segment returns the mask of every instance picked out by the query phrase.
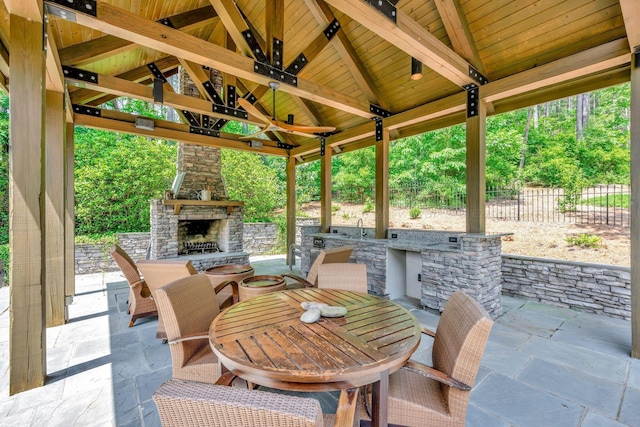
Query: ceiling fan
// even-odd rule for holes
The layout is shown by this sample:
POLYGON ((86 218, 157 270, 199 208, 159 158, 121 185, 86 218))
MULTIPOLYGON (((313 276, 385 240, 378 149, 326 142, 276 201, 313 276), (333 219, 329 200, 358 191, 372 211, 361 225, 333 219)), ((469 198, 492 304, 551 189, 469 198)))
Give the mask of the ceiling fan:
POLYGON ((261 113, 255 106, 245 99, 241 98, 237 100, 241 107, 245 109, 249 114, 264 122, 266 126, 258 132, 243 137, 240 139, 250 139, 265 132, 270 131, 290 133, 309 138, 315 138, 319 136, 314 133, 323 133, 335 131, 336 127, 324 126, 308 126, 292 124, 280 121, 276 119, 276 99, 276 91, 280 85, 278 82, 270 82, 269 85, 273 92, 273 117, 271 118, 261 113))

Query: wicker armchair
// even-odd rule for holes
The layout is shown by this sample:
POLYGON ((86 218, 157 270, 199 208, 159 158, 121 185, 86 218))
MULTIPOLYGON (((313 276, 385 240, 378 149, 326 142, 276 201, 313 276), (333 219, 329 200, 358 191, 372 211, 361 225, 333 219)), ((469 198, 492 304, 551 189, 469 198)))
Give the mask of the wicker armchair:
POLYGON ((315 399, 284 395, 263 391, 209 384, 201 384, 174 380, 163 383, 153 396, 163 427, 199 427, 204 426, 249 427, 283 426, 290 427, 332 426, 334 418, 330 415, 323 416, 319 402, 315 399))
MULTIPOLYGON (((140 260, 137 264, 138 268, 142 274, 154 298, 157 290, 169 283, 178 279, 198 274, 197 270, 193 266, 189 260, 182 260, 171 259, 167 260, 140 260)), ((216 295, 219 307, 225 307, 234 303, 238 302, 238 286, 236 282, 228 281, 226 283, 216 295)), ((167 338, 163 319, 161 313, 159 313, 156 337, 163 340, 167 338)))
POLYGON ((332 263, 320 265, 318 271, 318 288, 335 289, 367 293, 368 289, 366 265, 355 263, 332 263))
POLYGON ((130 320, 129 327, 132 327, 137 319, 152 316, 158 315, 156 304, 146 283, 140 276, 136 265, 126 252, 116 244, 111 248, 110 253, 112 257, 121 270, 129 284, 130 288, 128 313, 131 315, 130 320))
POLYGON ((320 265, 332 263, 347 263, 355 246, 343 246, 345 247, 334 248, 321 251, 315 261, 310 268, 306 279, 296 275, 290 274, 283 274, 282 277, 288 277, 307 287, 318 287, 318 269, 320 265))
POLYGON ((182 278, 170 283, 155 291, 157 305, 163 319, 171 353, 173 378, 210 383, 215 383, 220 375, 218 361, 209 344, 208 330, 211 323, 219 311, 216 293, 208 278, 201 274, 198 274, 182 278))
POLYGON ((493 323, 485 310, 472 298, 460 291, 456 291, 447 302, 439 321, 436 334, 425 329, 424 332, 434 337, 432 354, 433 368, 410 360, 403 368, 390 376, 389 391, 389 423, 411 426, 464 426, 470 394, 493 323))

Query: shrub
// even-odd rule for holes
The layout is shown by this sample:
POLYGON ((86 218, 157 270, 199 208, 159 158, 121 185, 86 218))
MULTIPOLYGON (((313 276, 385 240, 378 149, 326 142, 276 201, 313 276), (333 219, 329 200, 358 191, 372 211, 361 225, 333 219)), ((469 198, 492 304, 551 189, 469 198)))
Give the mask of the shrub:
POLYGON ((573 235, 564 239, 570 245, 579 247, 585 249, 589 248, 593 249, 598 248, 602 246, 601 241, 601 237, 599 236, 587 233, 583 233, 581 234, 573 235))
POLYGON ((363 214, 373 212, 374 210, 374 208, 372 200, 369 198, 367 198, 363 207, 362 212, 363 214))
POLYGON ((342 215, 342 219, 345 220, 349 220, 351 216, 350 215, 349 213, 343 213, 342 215))
POLYGON ((0 275, 0 287, 8 283, 9 277, 9 244, 4 244, 0 246, 0 264, 4 261, 4 267, 5 271, 4 282, 0 275))
POLYGON ((415 219, 419 217, 421 214, 421 210, 418 208, 411 208, 409 212, 409 215, 411 219, 415 219))

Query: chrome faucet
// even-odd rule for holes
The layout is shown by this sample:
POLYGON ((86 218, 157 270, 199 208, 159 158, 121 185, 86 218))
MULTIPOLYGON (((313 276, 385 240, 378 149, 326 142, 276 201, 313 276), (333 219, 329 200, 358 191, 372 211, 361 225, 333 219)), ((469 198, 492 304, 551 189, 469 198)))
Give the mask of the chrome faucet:
POLYGON ((359 229, 360 238, 363 238, 367 234, 363 226, 363 221, 361 217, 357 222, 356 227, 360 228, 359 229))

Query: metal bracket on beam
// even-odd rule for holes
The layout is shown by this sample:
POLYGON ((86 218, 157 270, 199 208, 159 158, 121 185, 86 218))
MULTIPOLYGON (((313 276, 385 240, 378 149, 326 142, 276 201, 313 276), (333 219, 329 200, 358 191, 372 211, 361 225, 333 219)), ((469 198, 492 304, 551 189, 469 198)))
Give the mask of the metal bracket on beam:
POLYGON ((303 53, 300 53, 289 65, 286 69, 285 72, 286 72, 293 75, 297 75, 308 63, 308 61, 306 57, 303 53))
POLYGON ((248 120, 248 113, 244 110, 228 107, 224 105, 220 105, 212 104, 212 111, 221 114, 223 114, 246 120, 248 120))
POLYGON ((213 126, 212 129, 218 131, 222 129, 228 122, 228 120, 224 119, 218 119, 213 126))
POLYGON ((227 85, 227 90, 226 94, 227 102, 227 106, 231 108, 235 108, 236 106, 236 99, 237 95, 236 94, 236 90, 235 86, 229 85, 227 85))
POLYGON ((68 66, 62 66, 63 73, 66 79, 67 78, 84 81, 92 83, 98 83, 98 75, 95 73, 68 66))
POLYGON ((153 83, 153 102, 157 104, 162 104, 163 102, 163 86, 166 81, 166 80, 163 75, 162 77, 155 77, 153 83))
POLYGON ((243 31, 242 34, 244 38, 252 52, 253 56, 255 57, 258 62, 264 63, 268 63, 268 60, 264 52, 260 46, 257 40, 249 28, 248 30, 243 31))
POLYGON ((52 4, 46 4, 46 9, 48 14, 52 15, 71 22, 76 22, 76 13, 68 11, 52 4))
POLYGON ((253 93, 249 93, 243 98, 245 99, 253 105, 254 104, 257 102, 257 99, 253 93))
POLYGON ((155 78, 153 79, 158 78, 163 80, 163 83, 167 83, 167 79, 166 78, 160 70, 155 64, 156 63, 149 63, 151 64, 147 64, 147 66, 151 72, 154 77, 155 78))
POLYGON ((200 134, 201 135, 214 137, 218 137, 221 135, 218 131, 206 128, 198 127, 194 126, 190 126, 190 133, 200 134))
POLYGON ((381 118, 375 118, 375 138, 376 142, 378 142, 383 140, 383 123, 381 118))
POLYGON ((394 114, 386 110, 381 107, 374 104, 370 104, 370 112, 380 117, 389 117, 393 115, 394 114))
POLYGON ((320 155, 323 156, 325 155, 326 142, 324 137, 321 137, 320 140, 320 155))
POLYGON ((200 125, 195 115, 191 112, 187 110, 182 110, 182 115, 186 118, 190 125, 195 127, 199 127, 200 125))
POLYGON ((274 37, 272 47, 272 66, 282 71, 283 67, 283 41, 280 40, 274 37))
POLYGON ((214 123, 213 122, 212 118, 206 115, 202 115, 202 127, 205 128, 211 128, 210 123, 214 123))
POLYGON ((213 85, 210 81, 206 81, 202 83, 204 88, 211 98, 215 104, 222 105, 224 105, 224 102, 220 96, 215 89, 213 85))
POLYGON ((157 22, 161 24, 175 29, 176 28, 171 21, 170 18, 164 18, 157 21, 157 22))
POLYGON ((489 82, 487 78, 480 73, 480 72, 470 65, 469 68, 469 76, 475 80, 475 81, 481 85, 487 84, 489 82))
POLYGON ((277 69, 266 63, 255 61, 254 64, 254 71, 258 74, 263 75, 295 87, 297 87, 297 77, 294 75, 282 70, 277 69))
POLYGON ((278 142, 277 145, 278 148, 289 150, 293 149, 295 147, 292 145, 281 142, 278 142))
POLYGON ((476 86, 467 90, 467 118, 476 117, 479 112, 479 88, 476 86))
POLYGON ((286 123, 290 125, 294 125, 294 114, 288 114, 287 118, 286 123))
POLYGON ((396 23, 396 9, 395 5, 386 0, 363 0, 367 3, 376 9, 386 17, 395 23, 396 23))
MULTIPOLYGON (((97 15, 97 8, 95 0, 45 0, 49 3, 54 3, 77 11, 83 13, 96 17, 97 15)), ((75 15, 74 17, 74 23, 75 21, 75 15)), ((69 13, 67 11, 67 16, 69 13)))
POLYGON ((73 109, 74 113, 79 114, 88 115, 97 117, 101 117, 101 109, 92 107, 85 105, 73 104, 73 109))
POLYGON ((337 32, 341 27, 339 22, 336 17, 328 26, 327 26, 323 32, 324 32, 325 37, 329 40, 330 40, 334 37, 337 32))

